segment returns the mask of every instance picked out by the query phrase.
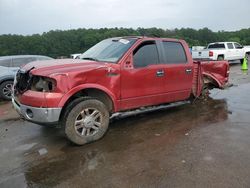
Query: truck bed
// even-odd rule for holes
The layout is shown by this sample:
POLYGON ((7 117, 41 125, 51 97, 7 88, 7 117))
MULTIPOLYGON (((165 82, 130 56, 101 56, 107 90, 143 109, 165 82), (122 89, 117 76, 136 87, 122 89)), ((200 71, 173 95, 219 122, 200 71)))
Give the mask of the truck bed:
POLYGON ((193 81, 192 92, 195 97, 197 97, 201 95, 202 90, 206 87, 218 88, 223 89, 228 81, 229 73, 229 65, 228 61, 193 61, 194 65, 193 76, 193 81))

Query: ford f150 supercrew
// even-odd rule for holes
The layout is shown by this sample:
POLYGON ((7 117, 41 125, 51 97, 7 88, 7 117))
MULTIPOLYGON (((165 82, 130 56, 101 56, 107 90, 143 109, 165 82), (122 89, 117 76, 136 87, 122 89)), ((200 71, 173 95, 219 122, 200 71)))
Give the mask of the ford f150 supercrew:
POLYGON ((131 37, 120 37, 107 39, 100 42, 82 54, 79 60, 66 59, 33 62, 22 67, 18 72, 14 82, 12 103, 19 114, 29 121, 43 125, 58 124, 62 125, 69 140, 76 144, 81 145, 100 139, 107 131, 109 124, 110 116, 116 112, 126 111, 143 107, 188 100, 192 97, 198 97, 203 93, 203 89, 212 87, 223 88, 228 81, 229 71, 228 61, 223 61, 217 62, 209 61, 205 62, 193 61, 187 43, 182 40, 162 38, 138 37, 133 36, 131 37))

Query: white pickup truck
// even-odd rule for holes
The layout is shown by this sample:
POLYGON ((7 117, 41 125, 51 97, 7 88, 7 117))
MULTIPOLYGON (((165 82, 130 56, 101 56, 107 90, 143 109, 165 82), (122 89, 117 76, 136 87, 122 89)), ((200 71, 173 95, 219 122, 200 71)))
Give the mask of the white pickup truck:
POLYGON ((249 56, 250 54, 250 47, 244 47, 238 43, 234 42, 215 42, 217 43, 212 43, 208 44, 207 48, 202 50, 196 50, 192 51, 192 55, 193 59, 198 59, 205 60, 203 59, 210 60, 226 60, 230 61, 235 60, 241 60, 241 62, 246 55, 249 56))

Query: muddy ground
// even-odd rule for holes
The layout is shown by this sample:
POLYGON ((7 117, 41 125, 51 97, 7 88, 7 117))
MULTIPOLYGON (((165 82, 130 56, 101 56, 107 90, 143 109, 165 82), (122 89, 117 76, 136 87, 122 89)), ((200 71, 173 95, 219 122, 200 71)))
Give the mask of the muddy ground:
POLYGON ((113 119, 108 132, 103 139, 94 143, 79 147, 75 146, 65 139, 64 135, 56 129, 43 127, 20 120, 10 103, 0 102, 0 187, 108 187, 117 187, 121 188, 136 187, 220 187, 250 187, 250 77, 247 72, 242 72, 239 65, 231 65, 230 82, 234 85, 224 90, 211 90, 210 98, 202 101, 196 100, 195 104, 185 103, 180 103, 176 106, 164 107, 141 114, 131 115, 125 115, 113 119))

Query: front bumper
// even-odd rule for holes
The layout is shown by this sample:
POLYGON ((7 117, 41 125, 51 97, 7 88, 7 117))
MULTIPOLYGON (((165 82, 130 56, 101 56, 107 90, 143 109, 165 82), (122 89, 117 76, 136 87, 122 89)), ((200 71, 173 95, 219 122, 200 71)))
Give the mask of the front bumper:
POLYGON ((41 108, 29 106, 24 105, 19 103, 13 98, 12 99, 12 103, 14 107, 15 110, 23 117, 27 120, 38 124, 53 124, 58 122, 59 120, 62 108, 41 108))

